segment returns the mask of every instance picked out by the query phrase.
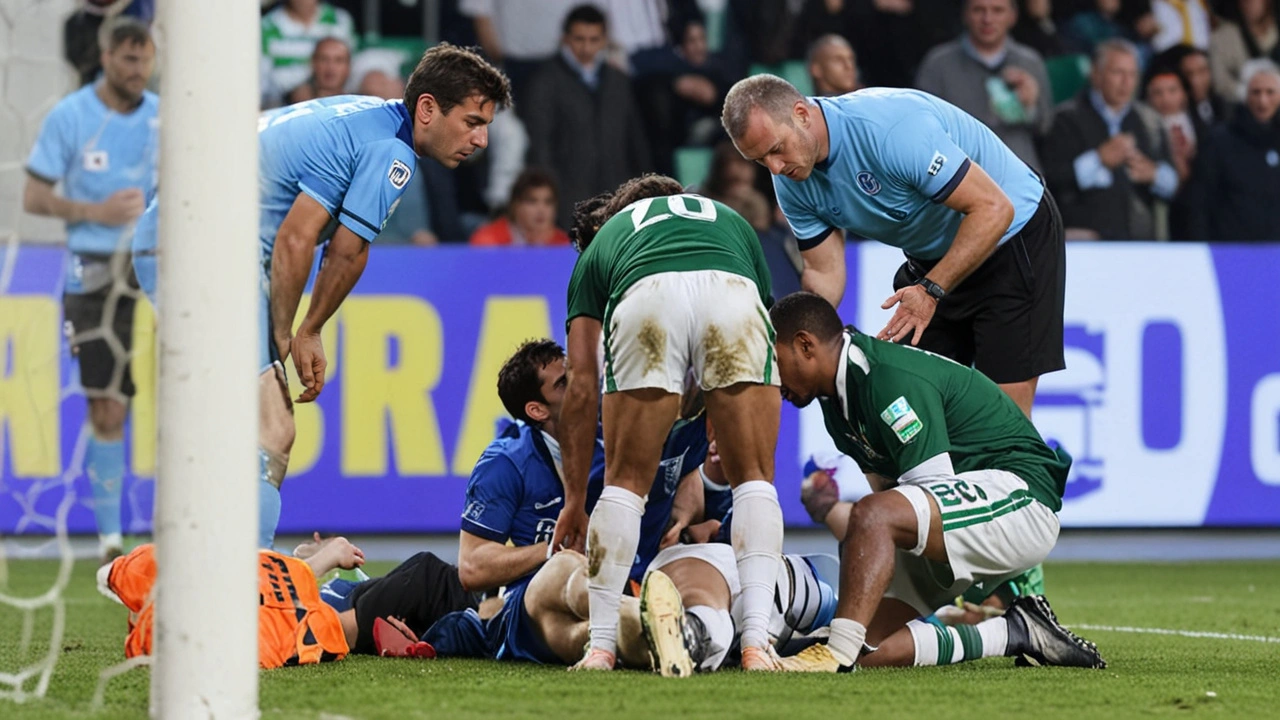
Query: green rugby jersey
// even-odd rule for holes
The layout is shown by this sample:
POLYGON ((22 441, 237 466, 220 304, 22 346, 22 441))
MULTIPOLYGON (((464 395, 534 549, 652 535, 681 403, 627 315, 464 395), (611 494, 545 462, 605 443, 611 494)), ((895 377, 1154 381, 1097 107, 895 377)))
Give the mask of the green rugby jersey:
POLYGON ((727 206, 699 195, 685 194, 637 201, 618 213, 604 225, 576 262, 568 288, 568 322, 581 315, 605 321, 607 312, 633 284, 645 277, 666 272, 717 270, 737 275, 753 281, 766 308, 770 304, 771 278, 757 234, 747 221, 727 206))
POLYGON ((995 383, 974 369, 912 347, 881 341, 850 328, 846 330, 841 369, 837 376, 838 397, 819 398, 827 429, 838 449, 855 459, 864 472, 873 472, 894 481, 931 458, 948 452, 956 474, 979 470, 1005 470, 1026 481, 1031 496, 1056 512, 1060 509, 1071 458, 1065 451, 1051 449, 1017 406, 995 383))
POLYGON ((302 24, 289 15, 282 4, 265 14, 261 21, 262 55, 267 68, 269 88, 263 89, 284 94, 307 81, 311 73, 310 60, 316 43, 323 38, 335 37, 345 42, 354 55, 355 41, 353 20, 348 12, 323 1, 318 8, 315 20, 309 25, 302 24))

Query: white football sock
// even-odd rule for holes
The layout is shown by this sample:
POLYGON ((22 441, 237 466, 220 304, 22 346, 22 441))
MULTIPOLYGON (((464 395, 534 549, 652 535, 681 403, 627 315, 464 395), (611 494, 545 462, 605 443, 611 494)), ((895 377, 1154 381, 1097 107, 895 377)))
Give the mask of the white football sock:
POLYGON ((987 657, 1003 656, 1007 646, 1007 622, 1004 617, 990 619, 976 625, 937 625, 913 619, 907 626, 912 635, 916 654, 914 664, 919 666, 945 665, 987 657))
POLYGON ((620 602, 637 550, 644 504, 643 497, 621 487, 607 486, 603 491, 593 511, 589 522, 587 548, 591 646, 615 654, 620 602))
POLYGON ((702 622, 709 636, 708 653, 699 666, 700 671, 711 672, 717 670, 723 662, 733 642, 734 632, 734 626, 729 611, 722 609, 715 609, 708 606, 694 606, 686 609, 687 613, 698 617, 702 622))
POLYGON ((741 589, 743 621, 741 646, 764 648, 770 644, 768 628, 773 608, 773 599, 777 580, 783 542, 783 518, 775 487, 767 481, 757 480, 743 483, 733 489, 733 519, 731 538, 737 561, 741 589))

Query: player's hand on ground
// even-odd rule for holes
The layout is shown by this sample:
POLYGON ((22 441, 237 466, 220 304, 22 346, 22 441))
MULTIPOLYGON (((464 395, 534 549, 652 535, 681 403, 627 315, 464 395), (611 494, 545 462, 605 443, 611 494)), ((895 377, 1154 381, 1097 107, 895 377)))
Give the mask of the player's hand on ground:
POLYGON ((96 206, 89 219, 100 224, 111 226, 122 226, 138 218, 145 211, 145 197, 141 188, 125 188, 114 193, 101 203, 96 206))
POLYGON ((327 364, 320 333, 300 332, 292 339, 291 350, 296 370, 304 388, 296 400, 300 403, 306 403, 315 401, 324 387, 327 364))
POLYGON ((566 501, 566 505, 561 511, 558 517, 554 532, 550 549, 551 554, 563 550, 573 550, 585 553, 586 549, 585 545, 589 520, 585 510, 579 507, 572 507, 566 501))
POLYGON ((877 335, 877 339, 895 342, 902 342, 908 338, 913 346, 918 344, 920 338, 931 320, 936 309, 937 302, 921 285, 909 285, 898 291, 882 304, 882 309, 890 309, 896 305, 897 309, 885 328, 877 335))

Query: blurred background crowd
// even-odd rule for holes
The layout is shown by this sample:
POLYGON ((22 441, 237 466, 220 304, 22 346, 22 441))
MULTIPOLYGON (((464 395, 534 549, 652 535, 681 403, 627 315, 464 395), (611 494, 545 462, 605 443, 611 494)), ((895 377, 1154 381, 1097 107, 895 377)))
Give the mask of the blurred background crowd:
MULTIPOLYGON (((920 88, 943 98, 981 119, 1046 180, 1060 203, 1071 240, 1280 241, 1280 49, 1276 0, 594 0, 286 0, 263 5, 262 24, 262 107, 345 93, 400 97, 406 73, 424 48, 438 40, 479 47, 511 77, 516 103, 491 126, 489 146, 453 173, 425 159, 379 244, 565 245, 572 204, 648 170, 669 174, 738 210, 758 229, 778 280, 800 261, 794 240, 776 207, 767 172, 739 157, 718 123, 721 104, 729 86, 744 76, 768 71, 786 78, 808 95, 836 95, 875 86, 920 88)), ((92 0, 65 24, 66 56, 87 83, 97 75, 96 29, 105 3, 92 0)), ((114 0, 114 8, 149 21, 155 0, 114 0)))

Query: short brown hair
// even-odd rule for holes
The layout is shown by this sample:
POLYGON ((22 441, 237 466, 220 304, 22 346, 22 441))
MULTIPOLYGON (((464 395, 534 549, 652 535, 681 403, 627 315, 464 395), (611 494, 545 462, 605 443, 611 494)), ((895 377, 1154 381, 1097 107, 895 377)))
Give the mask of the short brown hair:
POLYGON ((622 209, 642 199, 675 195, 685 192, 683 187, 676 179, 658 174, 650 173, 626 181, 611 193, 604 193, 576 204, 571 225, 571 236, 578 252, 584 251, 604 224, 622 209))
POLYGON ((759 108, 764 111, 776 122, 790 122, 792 109, 797 101, 805 100, 804 96, 786 80, 773 75, 762 74, 746 78, 736 83, 726 95, 722 115, 722 124, 731 139, 737 140, 746 133, 752 109, 759 108))
POLYGON ((558 187, 554 178, 551 174, 539 168, 531 167, 522 171, 517 177, 512 186, 509 204, 514 203, 525 198, 532 190, 545 187, 550 189, 553 197, 553 201, 558 200, 558 187))
POLYGON ((99 30, 99 47, 106 52, 113 52, 124 44, 144 46, 153 42, 150 29, 146 24, 130 16, 119 15, 104 22, 99 30))
POLYGON ((494 102, 497 109, 512 106, 510 81, 502 72, 483 59, 475 49, 465 48, 442 42, 425 52, 406 83, 404 102, 412 115, 422 94, 431 94, 445 115, 472 96, 479 96, 487 102, 494 102))

